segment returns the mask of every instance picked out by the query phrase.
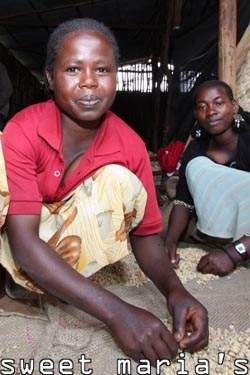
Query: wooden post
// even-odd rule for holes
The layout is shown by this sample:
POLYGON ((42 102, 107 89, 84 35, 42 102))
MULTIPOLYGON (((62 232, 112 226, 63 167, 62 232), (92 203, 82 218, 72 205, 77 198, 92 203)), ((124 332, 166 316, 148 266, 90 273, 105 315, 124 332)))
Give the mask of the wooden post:
POLYGON ((160 69, 158 65, 159 61, 157 54, 156 56, 153 56, 152 63, 152 73, 153 81, 152 79, 153 88, 152 92, 154 99, 154 118, 153 139, 153 151, 156 152, 158 148, 159 127, 160 125, 160 107, 161 95, 160 86, 162 79, 163 76, 161 67, 160 69))
MULTIPOLYGON (((160 56, 161 67, 156 67, 157 77, 157 87, 155 90, 155 102, 154 100, 155 106, 154 126, 153 143, 153 148, 155 152, 159 147, 159 137, 160 115, 161 97, 160 84, 162 80, 164 74, 166 74, 168 70, 168 64, 169 60, 168 57, 169 51, 170 35, 173 27, 173 23, 175 14, 175 0, 167 1, 166 12, 166 27, 163 33, 162 38, 162 43, 161 47, 160 56)), ((162 147, 162 141, 161 144, 162 147)))
POLYGON ((179 29, 181 25, 182 15, 182 5, 183 0, 175 0, 174 5, 174 20, 173 25, 174 29, 179 29))
POLYGON ((236 92, 236 44, 237 22, 237 0, 220 0, 219 3, 219 68, 219 79, 226 81, 231 87, 234 93, 236 92))

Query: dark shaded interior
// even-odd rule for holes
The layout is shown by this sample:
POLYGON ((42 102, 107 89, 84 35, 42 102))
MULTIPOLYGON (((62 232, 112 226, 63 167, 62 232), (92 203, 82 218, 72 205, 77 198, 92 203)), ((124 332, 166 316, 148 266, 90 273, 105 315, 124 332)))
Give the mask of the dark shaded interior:
MULTIPOLYGON (((0 2, 0 60, 5 64, 14 87, 14 93, 11 99, 10 116, 29 104, 46 99, 43 83, 43 67, 48 37, 52 30, 60 23, 68 19, 79 17, 92 17, 102 21, 110 27, 116 35, 121 51, 121 63, 143 61, 151 57, 153 64, 153 82, 160 82, 164 73, 168 78, 168 91, 163 93, 155 87, 152 93, 130 92, 118 92, 113 108, 115 112, 130 124, 144 139, 149 149, 153 150, 175 139, 186 140, 193 123, 191 107, 193 85, 212 77, 217 77, 218 13, 218 0, 135 0, 83 0, 10 0, 0 2), (174 65, 174 73, 169 72, 168 64, 174 65), (161 66, 156 65, 160 60, 161 66)), ((239 41, 250 21, 250 0, 238 0, 238 37, 239 41)))

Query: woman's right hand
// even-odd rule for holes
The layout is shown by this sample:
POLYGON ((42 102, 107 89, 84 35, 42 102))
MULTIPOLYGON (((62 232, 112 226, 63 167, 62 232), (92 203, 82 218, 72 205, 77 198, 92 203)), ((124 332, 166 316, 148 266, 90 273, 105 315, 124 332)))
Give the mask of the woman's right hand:
POLYGON ((115 314, 115 318, 108 325, 114 338, 125 354, 137 362, 138 362, 142 359, 148 359, 152 365, 155 365, 156 361, 162 359, 172 359, 177 355, 178 345, 173 335, 159 319, 149 312, 143 309, 124 303, 119 313, 115 314))
POLYGON ((168 254, 169 258, 170 261, 173 267, 173 268, 177 268, 180 260, 180 256, 177 252, 177 245, 175 242, 167 240, 166 238, 165 245, 165 249, 168 254))

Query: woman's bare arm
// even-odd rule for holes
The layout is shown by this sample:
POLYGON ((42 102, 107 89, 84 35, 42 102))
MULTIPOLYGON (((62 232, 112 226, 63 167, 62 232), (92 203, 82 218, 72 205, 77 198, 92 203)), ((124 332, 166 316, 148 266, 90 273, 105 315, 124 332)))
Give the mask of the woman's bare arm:
POLYGON ((35 215, 9 215, 7 219, 7 232, 11 248, 15 259, 21 267, 40 287, 67 302, 72 304, 97 318, 105 323, 109 328, 116 341, 125 353, 137 361, 141 359, 149 359, 153 364, 157 359, 168 358, 173 358, 177 353, 177 343, 173 336, 159 319, 149 312, 134 306, 127 303, 108 291, 92 282, 78 273, 73 269, 52 249, 43 241, 38 237, 38 233, 40 217, 35 215))
POLYGON ((183 233, 187 227, 190 217, 190 209, 182 205, 174 205, 170 215, 166 238, 165 241, 165 247, 169 255, 170 260, 173 265, 177 265, 179 261, 179 257, 177 253, 177 249, 178 243, 183 233))
POLYGON ((107 323, 112 316, 112 311, 109 307, 112 299, 112 305, 117 301, 119 304, 119 299, 82 276, 70 266, 46 243, 39 238, 38 233, 40 218, 38 215, 9 215, 7 218, 7 232, 10 245, 14 258, 31 279, 35 281, 41 288, 69 303, 74 305, 101 320, 107 323))

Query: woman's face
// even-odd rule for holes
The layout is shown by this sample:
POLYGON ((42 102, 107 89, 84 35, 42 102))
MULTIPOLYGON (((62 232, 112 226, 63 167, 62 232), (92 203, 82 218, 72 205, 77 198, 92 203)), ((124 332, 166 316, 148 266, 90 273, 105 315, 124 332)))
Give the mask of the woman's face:
POLYGON ((110 107, 114 101, 116 90, 116 66, 114 54, 111 46, 106 37, 99 33, 88 30, 67 34, 62 41, 54 64, 54 68, 52 73, 46 72, 50 86, 54 93, 54 98, 62 113, 81 126, 86 127, 94 127, 98 125, 102 116, 110 107))
POLYGON ((197 94, 194 112, 196 118, 199 123, 205 130, 205 131, 211 135, 218 135, 222 134, 229 129, 231 129, 233 118, 233 114, 238 111, 238 104, 233 100, 228 97, 224 88, 219 86, 218 87, 205 87, 199 90, 197 94))

